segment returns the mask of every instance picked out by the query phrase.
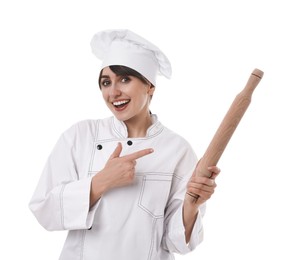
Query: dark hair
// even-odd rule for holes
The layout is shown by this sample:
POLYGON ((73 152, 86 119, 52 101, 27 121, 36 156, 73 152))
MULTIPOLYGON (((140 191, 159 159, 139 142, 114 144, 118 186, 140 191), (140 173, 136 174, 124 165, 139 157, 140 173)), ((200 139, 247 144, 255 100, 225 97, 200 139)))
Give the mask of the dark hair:
MULTIPOLYGON (((133 76, 137 78, 143 82, 145 84, 151 84, 151 87, 154 87, 152 83, 151 83, 142 75, 138 72, 137 71, 125 66, 119 65, 112 65, 108 67, 112 70, 110 71, 114 72, 117 76, 133 76)), ((98 84, 99 82, 99 86, 101 89, 100 82, 102 75, 103 69, 102 69, 99 75, 98 84)))

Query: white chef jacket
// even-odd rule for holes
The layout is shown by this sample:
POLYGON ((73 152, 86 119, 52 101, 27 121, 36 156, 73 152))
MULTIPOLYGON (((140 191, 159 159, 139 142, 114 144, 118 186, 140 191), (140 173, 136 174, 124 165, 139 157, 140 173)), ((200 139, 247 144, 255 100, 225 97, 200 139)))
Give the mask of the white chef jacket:
POLYGON ((87 120, 77 123, 62 134, 50 155, 29 205, 31 210, 41 225, 48 230, 69 230, 67 237, 59 260, 163 260, 174 259, 174 253, 185 254, 191 251, 201 242, 203 237, 202 218, 205 211, 205 204, 200 209, 192 233, 190 243, 186 244, 183 222, 182 209, 187 183, 197 162, 197 158, 188 142, 183 138, 162 125, 153 114, 153 123, 149 128, 145 138, 129 138, 125 124, 113 117, 97 120, 87 120), (105 165, 110 156, 116 147, 118 142, 122 143, 123 148, 122 155, 129 154, 145 148, 153 148, 154 152, 137 160, 134 183, 128 186, 116 188, 105 193, 90 210, 89 204, 91 180, 105 165))

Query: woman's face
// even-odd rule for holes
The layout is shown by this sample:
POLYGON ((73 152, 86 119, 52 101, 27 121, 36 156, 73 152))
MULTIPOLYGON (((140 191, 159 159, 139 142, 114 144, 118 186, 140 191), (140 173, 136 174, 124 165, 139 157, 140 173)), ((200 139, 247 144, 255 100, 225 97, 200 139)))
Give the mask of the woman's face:
POLYGON ((145 116, 149 114, 149 105, 151 97, 154 91, 154 87, 151 87, 150 83, 148 84, 144 83, 139 79, 133 76, 117 76, 109 67, 103 68, 102 74, 100 80, 100 86, 103 97, 107 105, 111 111, 118 120, 125 121, 132 119, 138 119, 145 116))

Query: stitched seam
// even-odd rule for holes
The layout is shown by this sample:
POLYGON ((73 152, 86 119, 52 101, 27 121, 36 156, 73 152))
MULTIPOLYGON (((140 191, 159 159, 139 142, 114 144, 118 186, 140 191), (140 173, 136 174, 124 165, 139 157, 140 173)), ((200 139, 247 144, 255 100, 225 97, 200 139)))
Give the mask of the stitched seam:
POLYGON ((116 129, 115 125, 115 121, 113 117, 112 118, 112 127, 113 129, 120 137, 124 138, 124 136, 116 129))
POLYGON ((98 140, 99 130, 98 132, 99 126, 99 122, 102 120, 98 119, 96 122, 95 129, 94 137, 94 141, 98 140))
POLYGON ((91 156, 90 162, 89 165, 89 169, 88 176, 92 175, 91 174, 91 170, 93 166, 93 160, 95 153, 95 142, 97 141, 99 133, 98 128, 99 130, 99 121, 100 120, 96 121, 95 132, 94 134, 93 145, 91 156))
POLYGON ((145 187, 146 177, 144 177, 142 181, 142 187, 140 193, 139 201, 138 202, 138 206, 153 217, 154 219, 158 218, 162 218, 164 216, 162 215, 157 216, 155 215, 145 207, 142 203, 143 196, 145 187))
POLYGON ((64 218, 64 214, 63 199, 63 193, 66 185, 64 184, 61 189, 60 192, 60 204, 61 220, 61 224, 63 229, 65 229, 64 218))
MULTIPOLYGON (((137 140, 145 140, 153 138, 160 134, 164 129, 163 125, 160 130, 156 133, 154 134, 150 134, 152 135, 141 138, 134 138, 137 140)), ((127 138, 123 136, 117 129, 115 125, 115 122, 113 117, 112 119, 112 126, 114 131, 121 137, 125 139, 127 138)))
POLYGON ((81 244, 80 259, 81 260, 85 259, 83 258, 84 256, 84 249, 86 234, 86 230, 84 230, 83 232, 82 230, 81 244))
MULTIPOLYGON (((145 188, 145 185, 147 180, 146 176, 144 176, 142 182, 142 186, 140 192, 140 194, 138 202, 138 206, 143 210, 150 215, 155 219, 160 219, 164 217, 164 214, 156 215, 152 212, 146 207, 142 204, 143 196, 145 188)), ((149 180, 152 181, 165 181, 163 180, 149 180)), ((167 182, 171 182, 171 180, 164 180, 167 182)))
POLYGON ((152 171, 143 171, 143 172, 141 171, 136 173, 138 174, 142 173, 143 174, 148 174, 148 173, 152 175, 159 175, 163 176, 167 175, 165 176, 171 176, 176 174, 169 172, 152 171))
POLYGON ((148 256, 148 260, 150 260, 153 252, 154 242, 155 228, 157 220, 158 219, 154 219, 153 222, 151 236, 151 241, 150 248, 148 256))
POLYGON ((178 178, 176 179, 182 180, 185 178, 180 176, 179 176, 175 174, 173 174, 173 177, 178 178))
POLYGON ((94 143, 97 144, 97 143, 101 144, 109 142, 118 141, 118 142, 120 141, 124 141, 128 138, 120 138, 122 139, 118 138, 110 138, 106 139, 94 140, 94 143))

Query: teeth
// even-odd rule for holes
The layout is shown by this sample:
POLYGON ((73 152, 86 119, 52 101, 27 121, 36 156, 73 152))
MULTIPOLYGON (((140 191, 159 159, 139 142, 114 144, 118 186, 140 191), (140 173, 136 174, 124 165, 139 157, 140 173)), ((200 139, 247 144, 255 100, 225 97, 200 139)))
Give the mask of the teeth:
POLYGON ((128 103, 130 101, 126 100, 121 100, 123 101, 117 101, 113 102, 113 105, 117 106, 128 103))

